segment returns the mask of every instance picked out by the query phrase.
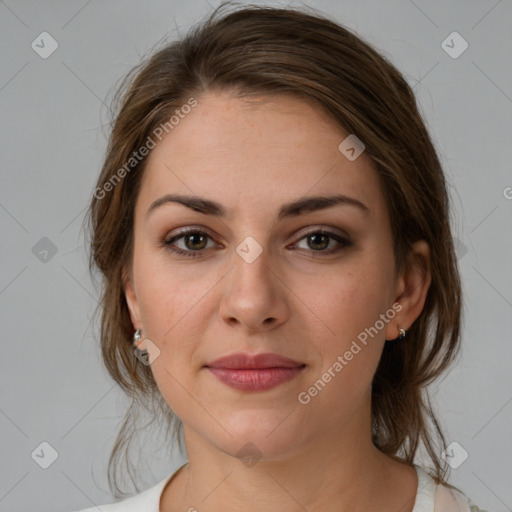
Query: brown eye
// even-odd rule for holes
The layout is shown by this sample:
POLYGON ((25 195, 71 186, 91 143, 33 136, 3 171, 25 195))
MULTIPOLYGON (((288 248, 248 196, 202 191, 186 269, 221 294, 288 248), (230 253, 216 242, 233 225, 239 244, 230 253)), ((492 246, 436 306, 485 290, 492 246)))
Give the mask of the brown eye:
POLYGON ((306 245, 308 247, 302 247, 298 244, 295 245, 300 249, 309 249, 313 253, 320 253, 320 255, 326 255, 335 253, 353 245, 353 242, 335 233, 318 229, 317 231, 313 231, 305 235, 301 240, 307 240, 306 245), (334 241, 334 247, 332 247, 332 241, 334 241))
POLYGON ((186 230, 164 242, 165 246, 171 251, 181 255, 194 257, 199 256, 203 249, 207 248, 208 240, 212 238, 205 232, 198 230, 186 230), (180 246, 177 242, 179 242, 180 246))
POLYGON ((330 237, 324 234, 320 233, 315 233, 317 234, 310 235, 306 237, 308 240, 308 246, 313 249, 319 249, 321 250, 327 248, 329 245, 330 237))
POLYGON ((183 237, 184 243, 186 247, 192 250, 198 250, 203 249, 206 245, 207 241, 207 237, 200 233, 191 233, 193 234, 188 234, 183 237))

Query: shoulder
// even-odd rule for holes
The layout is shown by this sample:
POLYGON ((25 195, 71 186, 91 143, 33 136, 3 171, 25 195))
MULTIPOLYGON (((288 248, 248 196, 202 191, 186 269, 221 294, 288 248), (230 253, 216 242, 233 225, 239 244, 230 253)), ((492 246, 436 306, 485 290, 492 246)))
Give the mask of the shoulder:
POLYGON ((152 500, 142 493, 114 503, 95 506, 89 508, 77 510, 73 512, 99 512, 97 511, 106 512, 138 512, 145 509, 152 512, 148 505, 152 504, 152 500))
POLYGON ((436 512, 470 512, 469 503, 465 496, 459 491, 450 488, 441 484, 436 485, 435 500, 435 508, 436 512))
POLYGON ((75 511, 73 512, 139 512, 143 510, 146 512, 159 512, 159 504, 161 493, 165 483, 169 481, 171 477, 167 477, 159 482, 154 486, 139 493, 117 502, 109 504, 99 505, 75 511))
POLYGON ((441 484, 436 484, 432 476, 419 466, 414 465, 418 474, 418 489, 415 506, 412 512, 486 512, 475 505, 471 501, 464 493, 457 489, 441 484))
POLYGON ((151 487, 140 493, 115 503, 100 505, 74 511, 72 512, 139 512, 142 510, 145 512, 160 512, 160 501, 164 488, 170 481, 187 463, 185 463, 174 471, 169 475, 151 487))
POLYGON ((440 484, 436 486, 435 501, 435 512, 486 512, 473 503, 471 501, 466 495, 459 491, 440 484))

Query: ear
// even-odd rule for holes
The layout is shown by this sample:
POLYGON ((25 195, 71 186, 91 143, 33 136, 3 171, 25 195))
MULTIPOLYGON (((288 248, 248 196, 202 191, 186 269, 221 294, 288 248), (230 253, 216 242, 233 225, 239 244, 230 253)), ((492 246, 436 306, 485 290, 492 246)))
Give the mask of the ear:
POLYGON ((397 338, 399 334, 399 327, 408 330, 420 314, 423 309, 431 282, 430 259, 430 248, 426 241, 420 240, 412 244, 407 267, 399 277, 398 277, 395 290, 395 303, 399 303, 401 307, 397 312, 392 322, 388 323, 386 329, 386 339, 389 340, 397 338))
POLYGON ((134 329, 142 328, 142 324, 140 316, 140 311, 133 281, 133 277, 130 269, 126 266, 124 266, 122 272, 123 288, 131 319, 134 329))

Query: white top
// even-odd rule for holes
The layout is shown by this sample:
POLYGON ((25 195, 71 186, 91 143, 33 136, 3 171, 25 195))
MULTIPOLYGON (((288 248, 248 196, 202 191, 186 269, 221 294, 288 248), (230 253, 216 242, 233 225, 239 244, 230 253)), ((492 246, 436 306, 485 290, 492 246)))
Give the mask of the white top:
MULTIPOLYGON (((424 471, 420 466, 413 465, 417 472, 418 478, 418 485, 414 507, 412 512, 470 512, 470 505, 467 499, 460 492, 452 490, 447 487, 441 485, 437 485, 431 476, 424 471)), ((76 512, 156 512, 161 512, 159 508, 160 500, 163 491, 166 485, 185 464, 170 475, 152 487, 138 494, 115 503, 98 506, 80 510, 76 512)))

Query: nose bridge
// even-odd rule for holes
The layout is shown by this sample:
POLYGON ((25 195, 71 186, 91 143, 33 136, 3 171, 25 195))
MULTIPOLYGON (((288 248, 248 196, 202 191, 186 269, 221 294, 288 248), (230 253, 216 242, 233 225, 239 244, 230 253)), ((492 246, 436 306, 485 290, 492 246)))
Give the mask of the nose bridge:
POLYGON ((273 283, 268 245, 266 241, 259 237, 260 243, 252 236, 247 236, 236 246, 233 258, 234 268, 232 274, 233 288, 242 291, 244 287, 251 294, 268 294, 274 285, 273 283))
POLYGON ((251 330, 257 330, 265 327, 270 323, 274 325, 283 321, 286 313, 286 301, 280 289, 280 284, 273 270, 267 242, 262 240, 258 242, 255 237, 249 236, 235 247, 232 270, 229 274, 227 285, 224 289, 221 308, 221 314, 226 321, 232 322, 236 321, 251 330), (274 322, 269 322, 271 317, 274 322))

